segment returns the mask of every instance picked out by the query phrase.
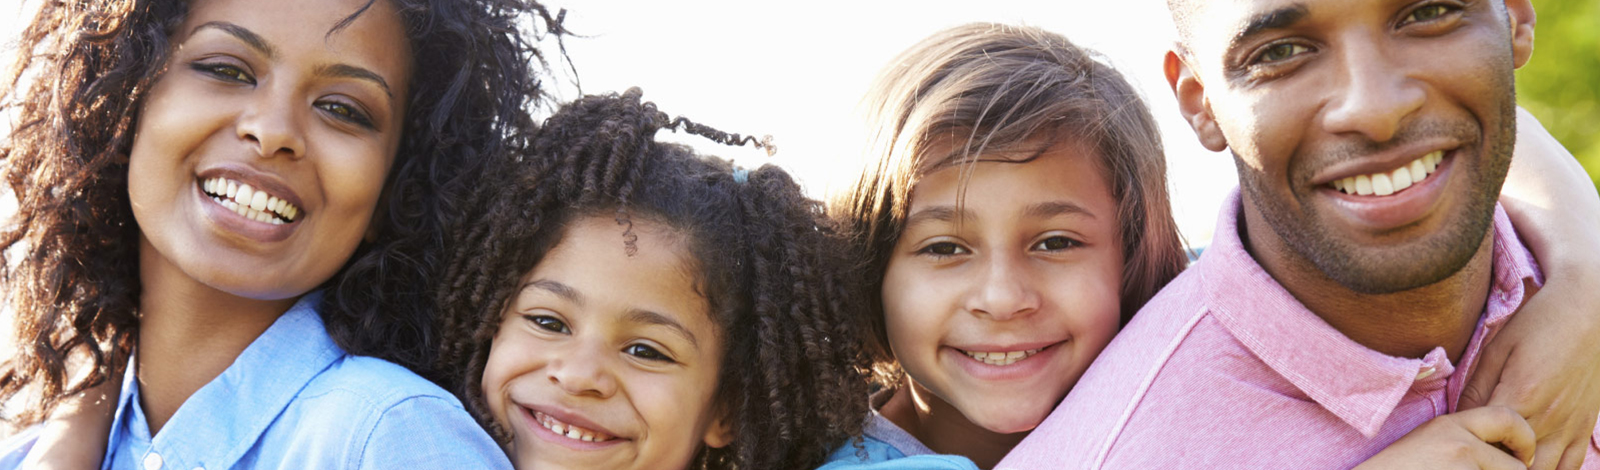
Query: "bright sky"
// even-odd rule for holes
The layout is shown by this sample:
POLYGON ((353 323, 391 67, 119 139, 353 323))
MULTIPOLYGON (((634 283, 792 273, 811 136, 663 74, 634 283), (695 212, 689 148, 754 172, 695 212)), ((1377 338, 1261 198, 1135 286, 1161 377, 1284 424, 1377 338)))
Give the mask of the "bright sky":
MULTIPOLYGON (((1202 149, 1180 116, 1160 70, 1162 55, 1174 36, 1163 0, 931 1, 820 0, 807 2, 592 0, 547 0, 552 9, 567 8, 566 27, 586 38, 569 38, 565 43, 587 94, 638 87, 667 114, 684 116, 729 132, 774 136, 780 152, 770 159, 763 151, 714 145, 695 137, 660 136, 666 139, 689 143, 706 153, 728 157, 748 168, 772 162, 792 172, 815 198, 844 183, 858 167, 864 127, 857 105, 874 74, 899 52, 940 29, 974 21, 1028 24, 1062 33, 1077 43, 1100 51, 1143 92, 1164 132, 1175 215, 1184 233, 1194 246, 1208 243, 1220 201, 1236 181, 1229 157, 1202 149)), ((20 21, 22 0, 0 0, 0 34, 9 53, 20 21)), ((562 100, 578 96, 568 74, 555 79, 562 100)), ((567 68, 548 43, 552 70, 567 68)))

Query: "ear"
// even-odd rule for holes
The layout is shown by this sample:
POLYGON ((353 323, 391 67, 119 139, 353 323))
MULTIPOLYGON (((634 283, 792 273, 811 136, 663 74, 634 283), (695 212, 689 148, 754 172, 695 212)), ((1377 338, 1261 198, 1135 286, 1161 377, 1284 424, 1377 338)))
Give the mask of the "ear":
POLYGON ((1505 4, 1510 25, 1515 67, 1520 68, 1528 62, 1534 49, 1534 31, 1536 20, 1536 15, 1530 0, 1506 0, 1505 4))
POLYGON ((1165 75, 1179 105, 1179 110, 1195 132, 1204 147, 1212 151, 1219 152, 1227 148, 1226 140, 1209 108, 1209 102, 1206 98, 1204 85, 1198 78, 1194 70, 1175 48, 1168 51, 1165 57, 1164 69, 1165 75))
POLYGON ((734 438, 731 420, 727 419, 727 413, 719 412, 719 417, 714 420, 707 428, 704 438, 704 443, 711 448, 723 448, 731 444, 734 438))

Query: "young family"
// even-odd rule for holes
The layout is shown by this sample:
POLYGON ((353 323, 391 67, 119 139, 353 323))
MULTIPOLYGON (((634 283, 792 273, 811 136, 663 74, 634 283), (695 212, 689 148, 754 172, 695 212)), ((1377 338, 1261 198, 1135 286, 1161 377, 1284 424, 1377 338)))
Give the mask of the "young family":
POLYGON ((544 101, 535 35, 564 33, 559 14, 523 0, 286 0, 270 6, 244 0, 46 2, 19 42, 18 67, 0 86, 13 129, 0 146, 0 169, 19 209, 0 234, 15 353, 0 368, 0 398, 17 433, 0 443, 0 468, 96 469, 357 468, 680 469, 1479 468, 1600 469, 1600 291, 1600 199, 1576 161, 1516 105, 1512 73, 1533 54, 1535 13, 1528 0, 1168 0, 1180 37, 1163 64, 1179 108, 1204 146, 1233 154, 1241 187, 1220 210, 1215 241, 1191 267, 1171 214, 1161 136, 1144 101, 1116 69, 1058 34, 1026 26, 971 24, 937 32, 888 63, 868 92, 870 153, 855 183, 826 203, 810 200, 781 168, 746 169, 654 138, 659 131, 690 133, 726 145, 766 145, 659 110, 636 89, 576 99, 538 123, 529 112, 544 101))

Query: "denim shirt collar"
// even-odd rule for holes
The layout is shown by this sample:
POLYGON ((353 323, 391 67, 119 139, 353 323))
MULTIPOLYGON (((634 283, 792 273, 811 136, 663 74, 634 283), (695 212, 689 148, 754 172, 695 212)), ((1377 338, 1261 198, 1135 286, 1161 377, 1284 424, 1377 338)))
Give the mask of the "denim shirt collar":
POLYGON ((149 425, 138 405, 138 385, 135 368, 136 360, 131 359, 124 376, 104 466, 110 466, 112 453, 122 440, 135 439, 147 444, 134 458, 145 463, 150 453, 157 453, 164 469, 231 468, 255 443, 277 417, 312 379, 346 354, 327 333, 317 309, 321 299, 321 292, 312 292, 301 298, 243 351, 225 371, 191 395, 153 438, 148 435, 149 425))

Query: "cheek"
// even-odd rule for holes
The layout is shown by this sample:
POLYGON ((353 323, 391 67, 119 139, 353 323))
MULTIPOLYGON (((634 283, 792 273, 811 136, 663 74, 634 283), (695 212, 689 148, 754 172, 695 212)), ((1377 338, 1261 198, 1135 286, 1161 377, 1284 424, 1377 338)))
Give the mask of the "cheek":
POLYGON ((481 382, 484 398, 494 419, 502 425, 506 425, 505 419, 506 395, 510 390, 512 383, 524 377, 531 377, 538 369, 537 350, 525 339, 519 338, 515 335, 502 333, 496 336, 485 364, 481 382))
POLYGON ((702 438, 715 418, 714 398, 718 367, 700 367, 693 371, 675 374, 656 374, 640 373, 618 378, 624 381, 629 392, 628 397, 647 425, 650 437, 641 460, 649 462, 687 462, 703 444, 702 438))
MULTIPOLYGON (((901 351, 908 350, 923 344, 937 341, 937 329, 944 312, 953 311, 947 299, 942 297, 941 293, 952 292, 951 286, 943 286, 937 280, 912 266, 891 261, 885 273, 882 294, 886 331, 890 346, 897 356, 902 356, 901 351)), ((911 357, 902 357, 902 361, 915 359, 911 357)))

